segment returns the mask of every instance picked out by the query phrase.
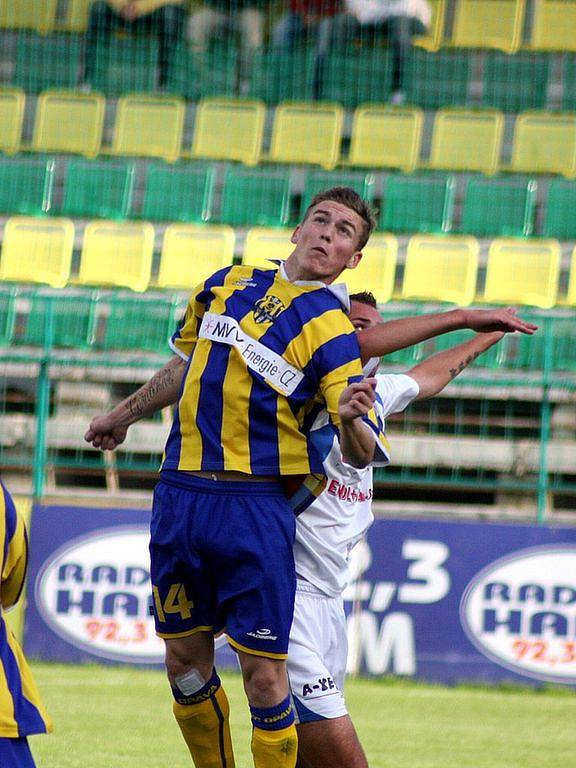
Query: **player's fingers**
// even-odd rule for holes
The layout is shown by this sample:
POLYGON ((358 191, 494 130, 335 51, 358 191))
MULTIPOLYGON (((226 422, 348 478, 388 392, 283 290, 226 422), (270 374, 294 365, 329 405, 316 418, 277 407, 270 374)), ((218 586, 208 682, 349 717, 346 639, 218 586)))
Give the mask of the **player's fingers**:
POLYGON ((95 436, 95 433, 89 428, 85 434, 84 436, 84 440, 88 442, 92 442, 95 436))

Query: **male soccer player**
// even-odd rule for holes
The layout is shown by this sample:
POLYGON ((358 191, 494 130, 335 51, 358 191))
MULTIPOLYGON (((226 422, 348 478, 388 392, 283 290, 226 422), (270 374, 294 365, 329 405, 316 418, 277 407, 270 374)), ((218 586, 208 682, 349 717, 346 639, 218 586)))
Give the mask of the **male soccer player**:
POLYGON ((85 439, 97 447, 112 449, 124 439, 128 426, 143 416, 178 399, 154 501, 151 528, 151 575, 157 633, 165 640, 167 670, 175 700, 175 716, 197 767, 234 766, 228 722, 228 703, 214 668, 214 635, 224 630, 238 654, 253 723, 252 752, 257 768, 296 765, 296 732, 285 667, 295 588, 293 553, 294 517, 278 479, 323 472, 321 459, 307 442, 305 427, 310 403, 318 394, 339 426, 342 451, 351 465, 366 466, 374 456, 378 427, 372 408, 374 396, 371 382, 363 380, 356 335, 343 310, 349 308, 346 287, 330 285, 345 268, 355 268, 375 222, 369 207, 349 188, 335 188, 316 196, 292 237, 295 249, 280 269, 262 269, 244 266, 221 269, 193 292, 183 324, 171 339, 175 357, 133 396, 126 399, 110 413, 92 420, 85 439))
POLYGON ((52 724, 42 704, 23 653, 14 635, 9 628, 3 616, 3 611, 15 605, 21 594, 25 579, 28 558, 26 530, 23 519, 18 514, 12 499, 4 485, 0 481, 0 767, 5 768, 34 768, 35 764, 27 740, 28 735, 51 732, 52 724))
MULTIPOLYGON (((352 190, 337 187, 314 198, 302 222, 291 237, 296 249, 279 269, 227 268, 210 277, 193 295, 182 327, 171 340, 176 356, 143 387, 106 415, 93 419, 85 438, 96 447, 112 450, 123 441, 130 423, 178 401, 155 499, 151 529, 152 576, 157 632, 166 640, 166 664, 175 699, 174 712, 197 766, 233 766, 226 699, 213 666, 213 634, 224 628, 238 653, 254 723, 253 750, 256 766, 294 765, 296 740, 284 663, 292 612, 294 577, 291 543, 294 525, 277 484, 267 482, 273 477, 294 478, 323 470, 321 458, 305 438, 310 402, 319 388, 333 419, 340 420, 340 442, 343 454, 354 464, 365 465, 372 459, 376 444, 372 436, 379 431, 372 412, 370 429, 357 417, 369 411, 373 395, 369 381, 347 387, 338 415, 338 398, 349 379, 361 376, 356 339, 341 307, 347 304, 345 285, 331 285, 344 268, 355 268, 374 222, 370 211, 352 190)), ((438 322, 430 334, 466 326, 468 315, 445 312, 445 328, 438 322)), ((483 322, 502 322, 506 328, 520 321, 497 312, 480 313, 483 322)))
MULTIPOLYGON (((325 491, 297 518, 295 552, 297 583, 294 617, 290 638, 288 661, 289 680, 298 721, 299 768, 367 768, 368 764, 345 705, 343 690, 347 653, 347 636, 342 594, 350 579, 348 564, 350 552, 372 523, 371 501, 373 492, 371 467, 360 469, 347 465, 342 456, 335 431, 326 412, 321 410, 311 428, 311 439, 323 456, 327 485, 325 491)), ((402 375, 376 375, 376 412, 382 421, 390 414, 402 411, 414 400, 432 397, 439 392, 471 362, 503 337, 502 331, 477 334, 469 341, 437 354, 402 375)), ((383 331, 384 327, 373 296, 368 293, 351 295, 350 319, 361 337, 371 328, 383 331)), ((380 360, 372 359, 364 368, 372 376, 380 360)))

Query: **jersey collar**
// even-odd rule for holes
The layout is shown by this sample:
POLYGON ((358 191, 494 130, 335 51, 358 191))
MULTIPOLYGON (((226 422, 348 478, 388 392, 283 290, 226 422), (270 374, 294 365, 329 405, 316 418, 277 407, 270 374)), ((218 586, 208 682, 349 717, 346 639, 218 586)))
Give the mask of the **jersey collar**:
POLYGON ((325 288, 333 294, 337 298, 344 308, 347 313, 350 311, 350 302, 348 289, 345 283, 326 284, 321 281, 311 280, 300 280, 290 281, 285 270, 284 262, 274 260, 279 266, 279 270, 281 278, 297 286, 310 287, 318 287, 325 288))

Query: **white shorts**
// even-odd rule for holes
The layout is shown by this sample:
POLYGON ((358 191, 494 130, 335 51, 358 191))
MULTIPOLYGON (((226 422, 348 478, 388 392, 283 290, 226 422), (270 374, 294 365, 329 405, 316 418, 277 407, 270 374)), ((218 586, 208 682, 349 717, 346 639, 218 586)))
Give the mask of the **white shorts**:
POLYGON ((343 691, 347 654, 347 639, 345 614, 341 597, 333 598, 326 595, 307 582, 298 579, 297 584, 294 617, 290 635, 287 665, 289 681, 297 722, 302 723, 340 717, 347 714, 343 691))

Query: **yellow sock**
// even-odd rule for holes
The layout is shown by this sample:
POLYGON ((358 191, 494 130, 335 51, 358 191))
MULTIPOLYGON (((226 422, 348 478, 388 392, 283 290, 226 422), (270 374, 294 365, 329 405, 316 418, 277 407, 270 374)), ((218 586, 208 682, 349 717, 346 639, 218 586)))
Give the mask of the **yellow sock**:
POLYGON ((185 705, 174 702, 173 708, 174 714, 194 762, 196 768, 235 768, 235 764, 229 725, 229 704, 224 690, 221 687, 209 698, 197 704, 185 705))
POLYGON ((295 768, 297 757, 297 735, 296 728, 294 724, 279 730, 264 730, 257 727, 253 728, 252 742, 251 744, 255 768, 295 768))

